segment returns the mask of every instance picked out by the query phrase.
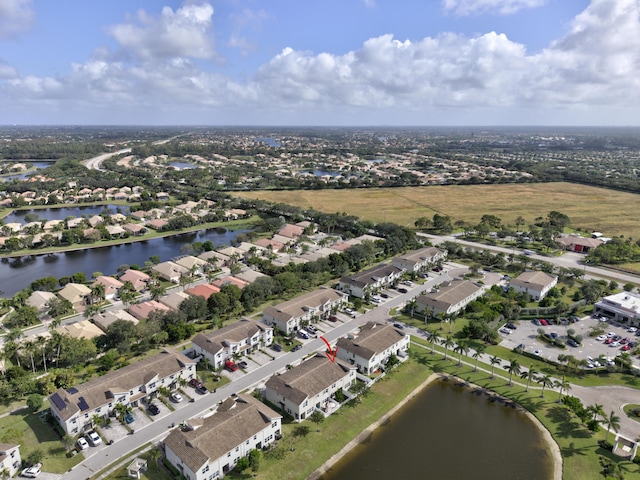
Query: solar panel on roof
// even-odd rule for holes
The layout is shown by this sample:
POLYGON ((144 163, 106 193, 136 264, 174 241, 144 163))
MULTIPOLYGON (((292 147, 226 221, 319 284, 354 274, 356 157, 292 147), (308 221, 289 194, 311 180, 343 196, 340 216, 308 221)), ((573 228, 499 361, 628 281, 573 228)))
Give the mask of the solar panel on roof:
POLYGON ((78 406, 82 412, 83 411, 87 410, 90 408, 83 396, 79 397, 78 406))
POLYGON ((66 405, 64 401, 60 396, 58 393, 54 393, 51 397, 51 399, 58 410, 63 410, 66 406, 66 405))
POLYGON ((67 389, 67 392, 71 394, 74 394, 78 392, 77 388, 73 387, 71 387, 67 389))

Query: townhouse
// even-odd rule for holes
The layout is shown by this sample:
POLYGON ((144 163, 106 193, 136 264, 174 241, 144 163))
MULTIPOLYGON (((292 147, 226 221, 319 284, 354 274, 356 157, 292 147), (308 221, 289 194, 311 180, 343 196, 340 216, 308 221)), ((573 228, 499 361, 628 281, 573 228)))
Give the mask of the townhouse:
POLYGON ((448 253, 435 247, 427 247, 425 248, 419 249, 397 257, 392 260, 392 265, 412 273, 419 272, 429 269, 445 260, 448 253))
POLYGON ((309 322, 315 319, 326 318, 348 302, 348 297, 345 293, 324 287, 299 296, 293 299, 274 306, 267 306, 263 312, 263 320, 266 324, 271 325, 288 334, 296 331, 301 327, 303 322, 309 322))
POLYGON ((196 376, 196 362, 174 349, 164 348, 162 352, 76 386, 66 389, 59 389, 49 396, 52 415, 65 432, 73 436, 93 427, 93 416, 105 417, 111 414, 118 403, 134 407, 145 402, 161 387, 173 389, 179 385, 181 379, 187 381, 196 376))
POLYGON ((393 265, 387 264, 381 264, 350 276, 341 278, 339 284, 339 289, 354 297, 363 298, 368 294, 374 293, 378 290, 394 284, 399 279, 403 272, 403 270, 393 265))
POLYGON ((367 322, 358 333, 339 338, 336 344, 337 350, 337 357, 351 365, 355 365, 358 371, 366 375, 370 375, 380 368, 384 368, 392 354, 399 358, 406 358, 410 342, 410 336, 391 326, 373 322, 367 322))
POLYGON ((208 333, 197 334, 192 341, 192 347, 195 353, 206 358, 214 368, 221 368, 227 359, 232 359, 235 354, 242 355, 250 353, 270 345, 273 341, 273 328, 249 319, 242 319, 239 321, 208 333))

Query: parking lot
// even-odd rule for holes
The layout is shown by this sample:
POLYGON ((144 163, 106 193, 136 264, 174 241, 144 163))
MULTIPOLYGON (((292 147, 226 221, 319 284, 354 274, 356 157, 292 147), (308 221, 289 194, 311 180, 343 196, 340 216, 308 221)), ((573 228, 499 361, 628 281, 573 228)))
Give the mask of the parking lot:
MULTIPOLYGON (((590 357, 597 360, 602 354, 610 360, 620 354, 622 345, 610 346, 604 343, 604 339, 598 340, 594 337, 590 337, 589 333, 594 326, 598 325, 605 330, 605 335, 609 333, 638 342, 640 338, 635 336, 635 332, 628 332, 626 326, 617 325, 606 322, 601 322, 597 319, 589 316, 581 318, 577 323, 565 325, 556 325, 538 326, 532 321, 524 321, 514 322, 517 328, 509 334, 500 332, 501 346, 512 349, 523 343, 525 352, 532 353, 538 351, 541 357, 556 361, 559 354, 571 355, 580 360, 590 357), (576 347, 567 346, 564 350, 549 344, 538 339, 538 329, 543 329, 545 333, 556 333, 565 344, 568 337, 567 330, 573 329, 576 335, 582 335, 582 344, 576 347)), ((636 357, 632 357, 633 364, 637 367, 640 363, 636 357)))

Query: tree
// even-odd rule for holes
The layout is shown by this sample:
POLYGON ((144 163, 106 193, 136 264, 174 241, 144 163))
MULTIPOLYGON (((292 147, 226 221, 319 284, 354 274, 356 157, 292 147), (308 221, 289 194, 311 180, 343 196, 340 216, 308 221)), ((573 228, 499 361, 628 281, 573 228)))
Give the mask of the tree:
POLYGON ((180 312, 184 313, 187 322, 203 319, 208 315, 207 301, 203 296, 193 295, 186 299, 181 302, 179 308, 180 312))
POLYGON ((115 348, 121 353, 125 353, 129 351, 132 345, 135 341, 137 332, 136 327, 133 323, 127 320, 118 319, 109 326, 103 336, 99 337, 98 342, 98 346, 103 348, 106 351, 115 348))
POLYGON ((40 348, 42 356, 43 362, 43 367, 45 372, 47 372, 47 367, 46 354, 47 346, 48 342, 46 337, 39 335, 35 337, 35 344, 40 348))
POLYGON ((538 372, 532 368, 534 366, 530 366, 529 370, 527 372, 523 372, 520 374, 522 379, 527 379, 526 387, 525 391, 528 392, 531 380, 536 378, 535 376, 538 372))
POLYGON ((431 329, 432 330, 427 330, 428 336, 428 341, 431 345, 431 354, 435 354, 434 349, 436 343, 439 343, 439 339, 436 333, 435 334, 435 330, 431 329))
POLYGON ((564 375, 561 380, 557 381, 555 384, 556 387, 559 388, 559 393, 558 402, 559 402, 562 396, 563 391, 568 392, 571 388, 571 386, 569 382, 565 380, 565 379, 564 375))
POLYGON ((26 402, 28 407, 30 411, 34 413, 38 411, 42 408, 43 404, 43 399, 42 395, 37 394, 33 394, 29 395, 26 402))
POLYGON ((542 385, 542 388, 541 397, 545 396, 544 395, 545 388, 554 385, 553 379, 548 375, 544 375, 544 376, 538 378, 538 382, 542 385))
POLYGON ((596 404, 587 407, 587 410, 593 415, 592 420, 596 422, 597 416, 602 416, 600 417, 604 418, 606 414, 605 413, 602 405, 596 403, 596 404))
POLYGON ((617 433, 620 427, 620 417, 616 415, 614 411, 611 411, 608 417, 604 417, 604 422, 607 427, 607 431, 606 442, 608 442, 608 439, 611 428, 617 433))
POLYGON ((498 365, 498 367, 501 363, 503 361, 499 358, 495 356, 493 356, 490 358, 491 370, 491 377, 489 378, 493 379, 494 378, 494 374, 495 366, 498 365))
POLYGON ((516 375, 520 375, 521 371, 521 367, 518 361, 514 359, 508 365, 504 367, 509 373, 509 380, 508 385, 512 387, 512 378, 514 374, 516 375))
POLYGON ((313 423, 318 424, 322 423, 323 422, 325 418, 324 413, 323 415, 321 411, 315 410, 309 417, 309 418, 313 423))
POLYGON ((47 314, 52 317, 59 317, 64 315, 73 309, 73 307, 70 301, 66 299, 56 297, 49 300, 45 305, 47 309, 47 314))
POLYGON ((454 348, 454 351, 459 354, 459 360, 457 365, 460 366, 462 365, 462 354, 466 355, 467 354, 469 349, 468 348, 466 344, 466 343, 461 340, 458 343, 454 348))
POLYGON ((479 359, 486 349, 485 345, 480 344, 476 346, 474 354, 472 356, 475 360, 474 372, 477 372, 478 368, 478 363, 479 359))
POLYGON ((106 289, 104 284, 100 283, 97 283, 90 288, 90 293, 91 303, 98 302, 102 302, 105 298, 105 291, 106 289))
POLYGON ((455 345, 451 336, 450 335, 440 341, 441 345, 443 345, 445 349, 444 361, 448 359, 448 349, 455 345))

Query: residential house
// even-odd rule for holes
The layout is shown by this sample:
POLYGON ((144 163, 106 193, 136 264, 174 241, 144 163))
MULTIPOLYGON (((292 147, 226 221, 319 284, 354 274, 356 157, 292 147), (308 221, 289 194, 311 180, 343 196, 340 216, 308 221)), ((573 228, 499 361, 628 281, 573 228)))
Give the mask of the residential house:
POLYGON ((207 251, 209 252, 204 252, 197 257, 210 263, 215 263, 216 267, 229 266, 230 257, 229 256, 216 251, 207 251))
POLYGON ((635 293, 627 292, 622 292, 605 297, 594 304, 594 315, 604 316, 626 325, 638 327, 640 324, 640 295, 635 293))
POLYGON ((146 289, 150 280, 151 282, 151 277, 145 273, 137 270, 127 269, 124 273, 119 279, 122 283, 129 282, 133 285, 134 289, 139 292, 146 289))
POLYGON ((7 472, 9 477, 16 476, 22 466, 22 463, 20 451, 20 445, 5 443, 0 443, 0 472, 7 472))
POLYGON ((114 239, 122 237, 126 234, 126 231, 121 227, 117 225, 107 225, 105 228, 111 239, 114 239))
POLYGON ((99 215, 92 215, 88 220, 89 225, 93 228, 104 222, 104 218, 99 215))
POLYGON ((451 315, 455 314, 464 308, 472 301, 482 296, 485 292, 485 288, 467 280, 454 280, 454 281, 442 283, 437 291, 419 295, 416 299, 416 311, 429 315, 435 316, 439 314, 451 315))
POLYGON ((173 310, 179 310, 180 304, 186 299, 190 298, 190 295, 184 292, 173 292, 163 296, 159 298, 159 302, 173 310))
POLYGON ((67 221, 67 228, 71 229, 74 228, 80 227, 84 222, 84 218, 80 217, 76 217, 78 218, 72 218, 68 220, 67 221))
POLYGON ((550 289, 554 287, 557 283, 558 279, 554 276, 541 271, 525 271, 515 278, 511 279, 509 283, 509 286, 514 288, 515 291, 529 294, 533 300, 538 301, 543 299, 550 289))
POLYGON ((348 363, 355 365, 359 372, 368 375, 385 366, 392 354, 399 358, 406 358, 410 343, 410 336, 402 331, 390 325, 384 325, 379 323, 367 322, 358 333, 339 338, 336 344, 337 350, 337 357, 348 363))
POLYGON ((209 363, 215 368, 221 368, 227 359, 231 359, 235 355, 245 355, 270 345, 273 341, 273 328, 249 319, 241 319, 241 320, 211 332, 197 334, 192 341, 193 349, 195 353, 208 359, 209 363))
POLYGON ((216 287, 221 288, 226 285, 234 285, 241 289, 249 285, 249 283, 234 276, 229 275, 215 280, 211 284, 216 287))
POLYGON ((107 311, 96 313, 91 319, 97 327, 106 332, 109 326, 113 324, 117 320, 122 320, 129 321, 136 325, 140 322, 125 310, 117 310, 115 311, 107 311))
POLYGON ((119 280, 109 276, 102 275, 97 277, 95 281, 91 285, 91 287, 95 287, 97 285, 103 285, 105 290, 105 299, 109 300, 113 300, 117 296, 119 289, 123 286, 123 282, 119 280))
POLYGON ((122 228, 127 232, 131 234, 131 235, 138 236, 142 235, 146 233, 146 229, 143 225, 139 224, 127 223, 128 224, 124 224, 122 228))
POLYGON ((56 294, 46 291, 34 291, 25 301, 26 305, 31 306, 37 308, 39 312, 45 312, 48 308, 48 303, 52 300, 57 298, 56 294))
POLYGON ((153 273, 154 271, 161 278, 167 281, 170 281, 174 283, 179 283, 181 277, 188 275, 188 269, 177 264, 171 261, 166 261, 153 266, 151 269, 153 273))
POLYGON ((339 284, 339 289, 354 297, 363 298, 368 294, 375 293, 377 290, 385 288, 396 282, 402 274, 403 270, 393 265, 385 264, 381 264, 350 276, 341 278, 339 284))
POLYGON ((286 237, 290 239, 296 239, 303 235, 304 231, 304 228, 300 226, 291 224, 286 224, 279 230, 278 235, 286 237))
POLYGON ((105 333, 96 325, 88 320, 83 320, 69 324, 61 325, 55 331, 62 335, 67 335, 74 338, 81 338, 90 339, 98 337, 105 333))
POLYGON ((315 319, 326 318, 348 302, 348 297, 345 293, 324 287, 305 294, 301 295, 290 300, 276 305, 266 307, 263 312, 263 322, 269 325, 273 325, 280 330, 288 334, 296 331, 307 322, 310 322, 315 319))
POLYGON ((64 299, 69 301, 74 307, 74 308, 86 304, 91 293, 90 288, 83 284, 68 283, 58 292, 58 296, 64 299))
POLYGON ((272 239, 262 238, 254 241, 253 243, 263 251, 277 253, 284 249, 285 247, 284 243, 278 242, 272 239))
POLYGON ((603 243, 603 240, 596 238, 588 238, 582 237, 576 234, 570 234, 568 235, 563 235, 555 239, 555 242, 562 246, 564 249, 581 253, 586 253, 595 248, 603 243))
POLYGON ((149 300, 147 301, 132 305, 128 309, 129 313, 137 319, 142 320, 148 318, 150 314, 154 311, 159 311, 163 313, 170 311, 169 307, 157 301, 153 300, 149 300))
POLYGON ((212 294, 220 292, 220 289, 210 284, 201 284, 186 290, 187 294, 195 296, 200 296, 207 300, 212 294))
POLYGON ((188 273, 192 275, 203 275, 206 267, 208 265, 206 260, 203 260, 194 256, 188 255, 175 260, 175 263, 187 269, 188 273))
POLYGON ((392 260, 392 264, 398 268, 410 272, 420 272, 431 268, 446 259, 447 252, 434 247, 428 247, 419 249, 397 257, 392 260))
POLYGON ((49 397, 52 415, 66 433, 73 436, 93 427, 93 416, 107 417, 114 409, 117 404, 134 407, 147 400, 155 394, 160 387, 171 389, 178 388, 181 378, 187 381, 196 376, 196 362, 174 349, 164 348, 162 352, 118 369, 71 388, 58 390, 49 397))
POLYGON ((240 459, 248 456, 251 451, 265 449, 276 440, 281 438, 281 415, 251 396, 242 394, 229 398, 216 407, 215 413, 205 417, 185 421, 186 428, 172 430, 163 443, 167 461, 175 467, 183 478, 190 480, 208 480, 219 479, 232 470, 240 459))
POLYGON ((161 230, 168 224, 168 220, 164 219, 154 219, 147 222, 146 225, 151 228, 157 231, 161 230))
POLYGON ((338 390, 347 391, 356 380, 356 367, 337 359, 331 363, 324 354, 318 354, 281 374, 270 377, 265 384, 265 399, 291 416, 297 421, 301 421, 307 418, 315 411, 319 411, 327 415, 333 412, 339 405, 334 396, 338 390))

